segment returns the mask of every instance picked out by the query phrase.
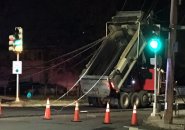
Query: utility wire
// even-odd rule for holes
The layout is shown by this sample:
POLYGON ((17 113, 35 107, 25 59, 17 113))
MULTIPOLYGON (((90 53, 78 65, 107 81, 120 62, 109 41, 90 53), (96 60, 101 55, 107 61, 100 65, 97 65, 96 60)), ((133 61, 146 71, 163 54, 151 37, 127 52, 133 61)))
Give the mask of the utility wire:
POLYGON ((38 65, 36 66, 39 66, 53 61, 67 56, 82 50, 85 48, 97 43, 98 42, 101 40, 103 40, 101 39, 105 37, 103 37, 87 45, 81 47, 75 50, 68 53, 62 55, 54 58, 50 60, 45 62, 38 65))
MULTIPOLYGON (((73 56, 73 57, 66 60, 58 63, 50 67, 40 71, 26 76, 21 78, 22 79, 26 79, 38 74, 39 74, 48 70, 56 67, 69 61, 76 57, 85 52, 91 48, 95 46, 99 43, 104 39, 106 38, 104 37, 96 41, 96 43, 92 42, 95 44, 91 46, 77 54, 73 56)), ((9 82, 13 82, 16 80, 11 80, 13 81, 9 81, 9 82)))
POLYGON ((140 10, 142 10, 145 4, 146 0, 144 0, 140 10))
MULTIPOLYGON (((57 57, 48 61, 47 61, 44 63, 39 64, 36 66, 41 66, 47 63, 51 62, 60 58, 62 58, 66 56, 70 55, 84 49, 87 47, 88 47, 94 44, 100 43, 100 41, 101 41, 106 38, 104 37, 101 38, 89 44, 82 47, 71 52, 65 54, 57 57)), ((34 67, 25 69, 26 70, 22 70, 24 71, 33 69, 35 66, 34 67)), ((11 77, 9 76, 13 74, 8 74, 5 76, 2 77, 11 77)), ((16 80, 10 80, 12 81, 8 81, 10 82, 14 82, 16 80)))
POLYGON ((121 9, 121 10, 125 10, 124 9, 127 2, 127 0, 125 0, 125 1, 121 9))
MULTIPOLYGON (((76 86, 79 82, 86 74, 89 70, 92 65, 101 51, 103 47, 104 46, 100 46, 100 47, 97 52, 92 58, 92 60, 89 66, 88 67, 85 71, 84 73, 83 71, 83 73, 73 86, 65 93, 56 100, 53 102, 55 102, 61 99, 67 95, 75 86, 76 88, 76 86)), ((108 34, 108 36, 109 36, 109 35, 108 34)))
MULTIPOLYGON (((109 69, 113 64, 116 58, 115 56, 114 58, 104 72, 100 77, 89 90, 80 97, 75 101, 67 105, 65 105, 64 108, 63 106, 61 110, 62 110, 67 107, 72 105, 77 101, 79 101, 87 95, 98 83, 103 77, 109 69)), ((82 78, 83 77, 84 77, 87 72, 87 71, 81 76, 79 82, 82 78)), ((91 65, 92 65, 96 58, 97 58, 98 54, 97 54, 95 59, 94 60, 91 65)), ((91 67, 90 65, 89 68, 91 67)))
POLYGON ((156 6, 158 2, 158 0, 153 0, 152 5, 151 5, 149 10, 147 12, 144 18, 144 19, 148 19, 148 17, 149 17, 151 12, 156 6))
MULTIPOLYGON (((73 69, 83 62, 90 58, 93 54, 92 52, 91 54, 81 60, 77 63, 72 66, 71 68, 73 69)), ((52 77, 47 80, 50 80, 55 77, 52 77)))

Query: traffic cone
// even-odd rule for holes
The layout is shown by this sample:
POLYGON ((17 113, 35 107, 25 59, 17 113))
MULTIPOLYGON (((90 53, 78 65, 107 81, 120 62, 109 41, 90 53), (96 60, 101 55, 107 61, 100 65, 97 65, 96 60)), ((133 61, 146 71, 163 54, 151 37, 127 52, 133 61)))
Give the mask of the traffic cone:
POLYGON ((104 124, 111 124, 110 119, 110 115, 109 102, 107 102, 106 111, 104 119, 104 124))
POLYGON ((47 100, 46 106, 44 119, 49 120, 51 119, 51 115, 50 106, 49 97, 47 100))
POLYGON ((134 104, 132 116, 131 121, 131 126, 137 126, 138 125, 137 116, 136 108, 136 104, 134 104))
POLYGON ((74 115, 74 119, 71 121, 76 122, 82 122, 80 121, 79 110, 79 106, 78 101, 76 101, 74 115))

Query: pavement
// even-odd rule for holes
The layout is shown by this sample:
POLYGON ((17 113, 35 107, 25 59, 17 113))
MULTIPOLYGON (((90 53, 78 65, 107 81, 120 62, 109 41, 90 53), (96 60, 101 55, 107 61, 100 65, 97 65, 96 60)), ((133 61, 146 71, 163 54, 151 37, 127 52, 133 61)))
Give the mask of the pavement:
POLYGON ((149 116, 148 118, 143 121, 143 125, 154 126, 152 127, 158 128, 162 130, 185 130, 185 97, 181 96, 179 96, 175 101, 173 105, 174 105, 173 108, 173 117, 172 122, 173 123, 169 124, 164 123, 164 103, 163 106, 161 104, 161 108, 158 113, 156 117, 149 116))
POLYGON ((149 117, 143 121, 143 125, 151 126, 159 129, 160 130, 185 130, 185 109, 180 109, 173 112, 173 119, 171 124, 168 124, 164 123, 164 117, 163 119, 164 113, 164 111, 159 112, 156 116, 156 117, 149 116, 151 117, 149 117))
MULTIPOLYGON (((163 119, 164 111, 160 111, 156 117, 149 116, 148 118, 143 120, 143 124, 141 125, 148 126, 147 128, 153 127, 158 129, 161 130, 185 130, 185 109, 183 108, 184 109, 180 108, 182 109, 177 109, 177 110, 173 112, 173 119, 172 124, 165 124, 163 119)), ((0 96, 1 100, 1 106, 4 107, 45 107, 46 105, 47 99, 37 100, 39 99, 27 99, 25 98, 20 100, 20 102, 15 102, 15 98, 9 97, 4 97, 0 96)), ((50 105, 53 106, 65 106, 70 104, 71 106, 75 105, 74 101, 76 100, 72 98, 68 98, 66 99, 57 100, 55 99, 50 99, 50 105)), ((88 99, 83 99, 78 102, 82 105, 88 105, 87 100, 88 99)))

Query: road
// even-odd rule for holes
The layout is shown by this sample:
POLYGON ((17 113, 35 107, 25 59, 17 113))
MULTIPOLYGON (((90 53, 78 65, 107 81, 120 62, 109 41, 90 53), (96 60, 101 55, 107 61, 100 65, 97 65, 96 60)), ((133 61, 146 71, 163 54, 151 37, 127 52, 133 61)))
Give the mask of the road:
MULTIPOLYGON (((82 106, 80 112, 80 118, 81 122, 72 122, 73 117, 74 109, 73 107, 69 107, 62 110, 60 110, 62 109, 57 107, 52 109, 52 114, 54 115, 51 115, 52 119, 50 120, 45 120, 43 119, 44 111, 45 108, 4 108, 3 110, 3 114, 0 119, 0 130, 62 130, 95 130, 127 130, 129 129, 132 112, 132 109, 125 110, 117 109, 111 109, 111 124, 103 124, 105 109, 103 108, 97 108, 85 106, 82 106)), ((139 125, 139 129, 143 130, 147 130, 148 129, 146 126, 142 126, 143 119, 145 119, 149 116, 153 109, 149 108, 144 108, 146 109, 141 109, 137 110, 137 114, 139 125)))

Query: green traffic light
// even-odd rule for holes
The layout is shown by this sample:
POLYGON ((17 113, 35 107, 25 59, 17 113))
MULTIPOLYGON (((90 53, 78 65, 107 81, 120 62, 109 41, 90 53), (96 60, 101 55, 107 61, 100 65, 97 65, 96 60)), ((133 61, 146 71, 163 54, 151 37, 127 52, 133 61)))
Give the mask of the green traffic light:
POLYGON ((21 46, 22 44, 22 40, 15 40, 15 41, 14 45, 17 46, 21 46))
POLYGON ((161 43, 159 38, 157 37, 158 38, 153 38, 149 41, 149 45, 151 50, 156 52, 160 50, 161 46, 161 43))

